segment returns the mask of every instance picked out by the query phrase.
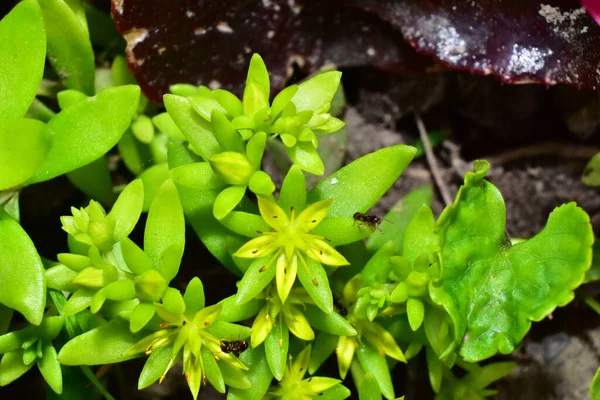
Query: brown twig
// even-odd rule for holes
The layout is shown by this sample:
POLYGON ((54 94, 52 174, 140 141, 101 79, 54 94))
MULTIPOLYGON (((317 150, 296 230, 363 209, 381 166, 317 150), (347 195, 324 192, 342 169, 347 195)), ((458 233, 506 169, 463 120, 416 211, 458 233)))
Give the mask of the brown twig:
POLYGON ((421 140, 423 143, 425 154, 435 182, 438 189, 446 206, 452 205, 452 198, 438 168, 436 159, 434 154, 423 122, 419 114, 415 112, 415 117, 421 140))
POLYGON ((485 159, 492 165, 500 165, 524 158, 539 156, 555 156, 567 158, 574 158, 589 159, 599 152, 600 148, 593 146, 556 142, 543 142, 513 149, 488 157, 481 157, 481 159, 485 159))

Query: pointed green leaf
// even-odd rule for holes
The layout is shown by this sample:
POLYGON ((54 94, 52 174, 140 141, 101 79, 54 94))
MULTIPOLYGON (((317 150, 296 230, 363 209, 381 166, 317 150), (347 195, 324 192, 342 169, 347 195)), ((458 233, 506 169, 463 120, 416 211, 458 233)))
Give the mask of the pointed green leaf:
POLYGON ((116 363, 128 360, 137 357, 139 354, 129 355, 125 355, 128 350, 148 333, 133 334, 131 333, 127 322, 118 318, 82 334, 72 339, 63 346, 58 355, 59 362, 64 365, 99 365, 116 363))
POLYGON ((230 186, 219 193, 215 200, 213 211, 214 217, 218 220, 225 218, 241 201, 245 194, 246 190, 246 186, 230 186))
POLYGON ((256 112, 269 106, 270 85, 268 72, 263 60, 258 54, 254 54, 250 62, 243 99, 243 111, 246 116, 252 117, 256 112))
POLYGON ((481 390, 486 388, 491 384, 509 375, 518 365, 516 362, 508 361, 503 362, 499 362, 488 364, 482 367, 475 369, 467 374, 463 379, 463 383, 467 385, 468 387, 481 390))
POLYGON ((323 110, 323 105, 331 102, 339 86, 342 73, 338 71, 331 71, 319 74, 300 84, 297 92, 292 99, 292 101, 296 107, 297 112, 308 110, 315 111, 327 112, 329 108, 323 110))
POLYGON ((211 167, 209 163, 205 162, 198 163, 193 163, 174 168, 169 171, 171 177, 176 184, 200 190, 215 189, 225 186, 225 182, 221 180, 211 167))
POLYGON ((288 213, 292 206, 296 211, 296 213, 300 213, 306 206, 306 198, 307 194, 306 189, 306 183, 304 174, 299 166, 293 165, 289 170, 284 180, 280 191, 279 202, 280 207, 288 213))
POLYGON ((363 269, 361 274, 364 286, 370 286, 377 282, 382 283, 387 283, 389 274, 391 271, 393 266, 391 262, 391 257, 395 255, 396 251, 393 242, 388 242, 375 253, 367 263, 363 269))
POLYGON ((583 173, 582 178, 582 182, 587 185, 595 187, 600 185, 600 152, 592 157, 586 166, 583 173))
POLYGON ((225 383, 228 387, 239 389, 249 389, 252 385, 252 384, 247 375, 243 370, 226 362, 222 362, 220 365, 220 369, 225 383))
POLYGON ((7 353, 3 355, 0 361, 0 386, 5 386, 22 376, 24 374, 36 364, 32 362, 26 366, 23 362, 23 350, 18 350, 18 351, 7 353))
POLYGON ((301 257, 298 267, 297 275, 304 288, 319 308, 328 314, 333 312, 333 298, 327 274, 321 263, 309 257, 301 257))
POLYGON ((62 316, 68 316, 73 315, 89 307, 91 302, 94 291, 87 289, 81 288, 71 295, 62 310, 62 316))
POLYGON ((82 91, 88 95, 94 95, 95 65, 94 54, 87 29, 67 2, 60 0, 38 0, 43 13, 47 37, 48 58, 61 80, 68 88, 82 91))
POLYGON ((83 166, 97 159, 108 152, 119 140, 128 127, 136 111, 141 90, 136 86, 122 86, 104 90, 97 95, 79 103, 59 113, 48 122, 47 127, 49 134, 53 136, 52 146, 45 161, 31 180, 32 183, 45 181, 83 166))
POLYGON ((289 341, 289 331, 286 324, 285 325, 280 317, 264 342, 265 346, 265 351, 268 363, 272 373, 275 378, 280 381, 283 377, 288 357, 289 341))
POLYGON ((254 260, 244 275, 240 283, 236 299, 236 304, 242 304, 251 300, 259 294, 268 284, 272 282, 275 276, 276 270, 275 262, 272 262, 273 254, 265 257, 254 260))
POLYGON ((327 199, 335 199, 327 216, 351 217, 357 212, 365 212, 373 206, 394 183, 412 159, 416 150, 412 147, 403 145, 397 145, 379 150, 359 158, 322 181, 309 192, 307 200, 311 203, 327 199))
POLYGON ((163 98, 165 106, 169 114, 175 123, 193 147, 203 159, 207 160, 211 156, 220 152, 220 147, 213 133, 210 123, 199 115, 192 107, 188 99, 180 96, 167 94, 163 98))
POLYGON ((222 300, 219 304, 222 304, 222 311, 219 317, 219 320, 230 322, 242 321, 250 318, 256 315, 260 310, 264 304, 264 300, 251 300, 242 304, 236 303, 237 295, 232 295, 222 300))
POLYGON ((261 235, 261 232, 267 232, 271 230, 270 226, 268 225, 260 215, 247 213, 240 211, 232 211, 224 218, 220 220, 221 223, 232 231, 247 237, 257 237, 261 235))
POLYGON ((178 140, 182 141, 186 139, 182 132, 177 126, 171 117, 167 112, 163 112, 152 117, 152 122, 160 132, 165 133, 170 139, 174 140, 178 140))
POLYGON ((57 359, 57 351, 51 343, 46 343, 43 347, 43 355, 41 359, 38 359, 37 364, 40 371, 45 380, 53 391, 58 394, 61 394, 63 390, 63 380, 61 367, 57 359))
POLYGON ((2 79, 0 83, 0 113, 2 119, 17 118, 23 117, 36 96, 36 92, 43 75, 46 52, 46 36, 42 12, 36 0, 24 0, 16 5, 0 22, 0 75, 2 79))
POLYGON ((345 318, 334 312, 327 314, 318 308, 313 306, 306 306, 306 309, 304 313, 311 326, 317 329, 334 335, 343 336, 354 336, 358 332, 347 322, 345 318))
POLYGON ((204 374, 207 378, 210 383, 217 391, 221 393, 225 393, 225 384, 223 376, 219 367, 212 353, 208 351, 206 347, 201 347, 201 354, 202 362, 204 369, 204 374))
POLYGON ((139 178, 143 183, 144 192, 143 197, 143 211, 148 212, 151 205, 160 187, 169 177, 168 163, 164 162, 163 163, 157 164, 150 167, 139 174, 139 178))
POLYGON ((177 249, 176 259, 180 260, 183 254, 183 250, 185 245, 185 221, 182 207, 176 187, 172 180, 167 180, 161 186, 150 208, 146 225, 144 237, 144 250, 152 262, 155 268, 160 268, 161 264, 161 259, 167 250, 172 246, 177 249))
POLYGON ((424 306, 422 301, 416 298, 409 298, 406 303, 406 307, 409 323, 413 331, 416 331, 421 325, 423 321, 424 317, 424 306))
POLYGON ((112 220, 115 224, 113 236, 117 242, 128 236, 134 228, 141 214, 144 201, 144 188, 141 179, 136 179, 128 184, 120 194, 107 217, 112 220))
POLYGON ((82 101, 83 101, 90 97, 81 91, 72 89, 66 89, 68 90, 63 90, 57 93, 56 97, 60 108, 62 110, 66 109, 82 101))
POLYGON ((244 153, 245 149, 244 141, 231 123, 223 113, 215 109, 212 111, 211 120, 211 124, 215 134, 215 136, 219 144, 224 151, 234 151, 244 153))
POLYGON ((383 356, 368 344, 363 343, 356 351, 356 354, 363 370, 371 372, 374 376, 384 397, 391 400, 395 398, 393 385, 391 379, 390 373, 385 356, 383 356))
POLYGON ((16 221, 2 210, 0 209, 0 263, 0 282, 2 282, 2 290, 0 290, 0 303, 21 313, 31 323, 37 326, 41 323, 46 302, 46 287, 43 264, 30 238, 16 221))
POLYGON ((347 398, 351 396, 351 391, 347 388, 341 384, 337 384, 330 388, 319 394, 319 400, 342 400, 347 398))
POLYGON ((0 175, 0 190, 7 189, 20 184, 28 180, 37 170, 44 161, 47 155, 51 145, 51 139, 47 133, 45 124, 37 120, 20 118, 16 119, 0 120, 0 170, 3 171, 0 175))
POLYGON ((184 293, 183 298, 185 303, 186 309, 186 314, 188 317, 192 317, 199 311, 204 308, 205 304, 205 298, 203 285, 201 281, 198 277, 194 277, 188 284, 184 293))
POLYGON ((254 172, 249 181, 248 186, 250 190, 254 193, 258 195, 269 196, 277 189, 271 178, 268 174, 263 171, 258 170, 254 172))
POLYGON ((367 372, 363 378, 359 385, 359 400, 380 400, 382 395, 377 381, 374 376, 372 372, 367 372))
POLYGON ((246 154, 251 165, 257 170, 261 168, 261 163, 265 149, 267 136, 265 132, 258 132, 251 137, 248 141, 246 147, 246 154))
POLYGON ((324 174, 324 164, 314 146, 310 143, 301 142, 291 148, 285 148, 291 160, 299 167, 303 170, 315 175, 320 176, 324 174))
POLYGON ((592 400, 596 400, 600 399, 600 367, 596 372, 591 384, 590 389, 590 395, 592 400))
POLYGON ((210 333, 214 336, 223 340, 230 341, 241 340, 249 338, 251 334, 251 328, 241 325, 235 324, 221 320, 221 315, 219 315, 219 320, 216 321, 208 327, 207 326, 206 331, 210 333))
POLYGON ((173 346, 167 346, 154 349, 146 361, 139 377, 138 384, 138 390, 144 389, 156 382, 162 376, 163 376, 171 360, 173 346))
POLYGON ((146 271, 153 268, 152 263, 149 258, 143 250, 139 247, 130 239, 126 237, 127 238, 122 239, 120 243, 122 255, 125 262, 130 270, 136 275, 141 275, 146 271))
POLYGON ((405 196, 393 206, 391 210, 385 216, 380 227, 369 238, 367 242, 367 247, 370 252, 375 252, 386 243, 393 239, 398 255, 402 252, 406 228, 420 208, 424 205, 431 206, 432 202, 433 194, 432 186, 424 186, 414 190, 405 196))
POLYGON ((505 241, 505 206, 497 188, 483 179, 489 167, 488 162, 475 162, 474 172, 468 173, 453 205, 445 210, 438 221, 438 229, 442 244, 441 256, 444 262, 444 278, 440 287, 430 287, 432 299, 446 309, 454 322, 456 341, 462 344, 460 354, 468 361, 478 361, 490 357, 499 351, 505 354, 513 350, 530 328, 531 322, 541 320, 557 307, 567 304, 573 297, 573 290, 582 283, 586 272, 591 263, 593 236, 588 215, 573 203, 560 206, 551 213, 545 228, 533 238, 512 246, 505 241))
POLYGON ((426 357, 428 368, 428 373, 431 386, 435 393, 439 392, 441 387, 443 376, 444 365, 439 359, 437 355, 431 348, 426 348, 426 357))
POLYGON ((332 355, 336 348, 338 343, 338 336, 334 335, 324 332, 319 332, 316 336, 315 340, 312 345, 311 357, 308 371, 310 375, 314 374, 317 370, 323 363, 327 359, 332 355))
POLYGON ((130 316, 129 327, 131 331, 135 333, 138 332, 146 326, 155 314, 156 310, 153 304, 149 302, 141 302, 134 308, 130 316))
POLYGON ((264 345, 255 349, 249 348, 240 355, 240 361, 250 368, 247 375, 251 383, 251 388, 242 390, 243 389, 230 388, 228 391, 227 400, 261 400, 266 393, 269 387, 273 377, 268 364, 264 350, 264 345))
POLYGON ((104 155, 88 164, 67 173, 67 177, 72 184, 80 190, 87 194, 91 198, 97 200, 103 204, 112 204, 116 198, 113 188, 112 180, 107 160, 104 155))

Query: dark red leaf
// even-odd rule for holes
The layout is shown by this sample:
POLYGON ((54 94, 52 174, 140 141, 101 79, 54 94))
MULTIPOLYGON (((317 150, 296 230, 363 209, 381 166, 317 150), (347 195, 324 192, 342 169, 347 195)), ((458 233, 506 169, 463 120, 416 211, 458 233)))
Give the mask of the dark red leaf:
POLYGON ((577 0, 418 0, 349 0, 355 5, 374 13, 401 31, 408 42, 422 53, 432 55, 445 64, 453 68, 467 70, 481 74, 494 74, 505 82, 518 83, 534 81, 552 85, 558 83, 570 83, 582 87, 597 88, 600 82, 600 28, 577 0))
POLYGON ((280 89, 291 75, 294 65, 307 74, 325 65, 350 66, 372 65, 378 68, 398 72, 420 70, 431 63, 429 58, 415 55, 411 48, 403 41, 402 36, 387 24, 382 24, 377 17, 346 5, 340 0, 113 0, 112 12, 119 30, 128 41, 127 54, 130 68, 147 96, 159 102, 171 83, 190 83, 225 88, 241 94, 250 57, 255 52, 261 54, 271 74, 272 86, 275 90, 280 89))

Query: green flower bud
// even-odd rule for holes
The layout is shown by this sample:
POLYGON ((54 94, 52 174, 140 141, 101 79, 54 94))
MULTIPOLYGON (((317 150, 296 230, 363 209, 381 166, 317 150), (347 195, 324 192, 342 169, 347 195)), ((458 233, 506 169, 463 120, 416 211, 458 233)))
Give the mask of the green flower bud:
POLYGON ((228 151, 220 153, 209 158, 209 162, 214 172, 224 181, 229 184, 244 186, 248 184, 250 178, 255 171, 253 166, 245 155, 237 152, 228 151))
POLYGON ((146 271, 135 278, 135 285, 136 291, 139 297, 146 300, 157 302, 161 299, 168 285, 167 282, 161 274, 156 270, 152 269, 146 271))

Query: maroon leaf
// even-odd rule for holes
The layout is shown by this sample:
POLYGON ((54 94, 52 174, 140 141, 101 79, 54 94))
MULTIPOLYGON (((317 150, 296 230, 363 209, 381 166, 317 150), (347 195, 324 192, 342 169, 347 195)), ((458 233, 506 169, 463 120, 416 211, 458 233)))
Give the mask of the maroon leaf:
POLYGON ((374 13, 401 31, 407 41, 420 52, 431 55, 452 68, 467 70, 484 75, 494 74, 507 83, 539 82, 551 85, 558 83, 569 83, 592 88, 598 87, 600 80, 600 28, 576 0, 389 0, 350 0, 351 3, 374 13))
POLYGON ((117 26, 128 42, 127 54, 130 68, 147 96, 159 102, 171 83, 190 83, 225 88, 241 94, 250 57, 256 52, 262 55, 271 74, 272 87, 276 90, 282 87, 296 66, 307 74, 325 65, 350 66, 372 65, 378 68, 397 72, 419 70, 432 63, 429 58, 415 55, 411 48, 404 42, 401 35, 386 24, 382 24, 377 17, 346 5, 340 0, 113 0, 112 9, 117 26))

